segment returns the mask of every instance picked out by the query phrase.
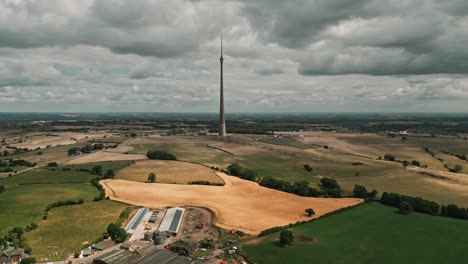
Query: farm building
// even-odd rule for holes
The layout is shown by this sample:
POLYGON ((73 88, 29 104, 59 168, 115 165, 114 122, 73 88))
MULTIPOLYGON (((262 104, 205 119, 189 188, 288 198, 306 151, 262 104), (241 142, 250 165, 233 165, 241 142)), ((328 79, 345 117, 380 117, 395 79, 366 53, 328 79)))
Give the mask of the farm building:
POLYGON ((196 263, 196 262, 187 260, 186 258, 178 255, 168 250, 164 249, 159 249, 154 246, 150 245, 139 249, 134 251, 123 249, 119 249, 113 250, 94 259, 92 263, 95 264, 128 264, 126 263, 145 264, 159 263, 170 264, 183 264, 196 263))
POLYGON ((7 249, 0 250, 0 264, 8 264, 19 263, 22 259, 27 257, 23 249, 19 249, 15 250, 14 248, 5 248, 7 249))
POLYGON ((144 216, 148 211, 148 208, 140 208, 130 221, 125 228, 125 231, 128 233, 133 233, 138 226, 144 216))
POLYGON ((171 208, 167 210, 165 215, 160 225, 158 230, 161 232, 169 232, 175 234, 179 233, 180 226, 182 222, 185 211, 185 208, 176 207, 175 208, 171 208))
POLYGON ((197 247, 197 242, 192 240, 185 240, 187 241, 181 240, 179 240, 170 245, 170 248, 171 250, 180 254, 188 257, 192 255, 196 251, 197 247))
POLYGON ((153 211, 148 221, 148 222, 155 223, 158 217, 159 212, 157 211, 153 211))

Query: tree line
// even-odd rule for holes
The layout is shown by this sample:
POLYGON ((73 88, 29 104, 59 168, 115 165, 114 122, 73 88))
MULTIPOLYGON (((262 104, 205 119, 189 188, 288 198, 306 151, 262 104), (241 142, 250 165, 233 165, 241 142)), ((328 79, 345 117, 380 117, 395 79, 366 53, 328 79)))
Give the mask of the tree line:
POLYGON ((341 197, 343 192, 341 188, 338 184, 336 180, 328 178, 322 178, 320 181, 320 185, 321 191, 309 186, 309 182, 305 181, 297 181, 292 183, 288 181, 272 178, 274 177, 269 176, 261 178, 257 178, 257 176, 255 172, 249 169, 244 168, 236 162, 227 167, 227 171, 229 175, 236 176, 243 179, 258 182, 261 186, 277 190, 295 194, 300 196, 311 197, 317 197, 321 196, 326 197, 332 197, 336 198, 341 197))
POLYGON ((230 175, 239 177, 239 178, 251 181, 256 181, 257 177, 257 174, 253 171, 249 169, 244 168, 237 163, 233 163, 227 167, 227 170, 230 175))
MULTIPOLYGON (((390 154, 385 154, 383 158, 385 159, 383 160, 389 161, 401 163, 404 167, 411 166, 409 165, 418 167, 427 168, 427 165, 425 165, 421 164, 418 160, 414 160, 410 162, 411 161, 405 160, 397 160, 394 155, 390 154)), ((382 159, 382 157, 377 158, 380 159, 382 159)), ((426 151, 427 153, 427 150, 426 151)))
POLYGON ((79 151, 83 153, 90 153, 96 150, 100 150, 105 148, 104 144, 100 143, 94 143, 92 144, 88 144, 80 148, 81 147, 74 147, 69 149, 68 151, 68 155, 74 155, 79 151))
POLYGON ((220 186, 224 186, 224 184, 222 183, 214 183, 204 180, 201 180, 197 181, 192 181, 187 184, 194 185, 203 185, 220 186))
POLYGON ((34 162, 34 163, 24 160, 20 159, 13 160, 15 159, 11 159, 7 160, 0 160, 0 167, 17 166, 33 167, 38 163, 34 162))
POLYGON ((83 199, 80 199, 76 201, 72 200, 67 200, 55 202, 48 205, 44 210, 43 220, 47 220, 48 218, 48 212, 52 209, 56 207, 66 206, 71 205, 81 204, 85 203, 83 199))
POLYGON ((149 159, 158 160, 177 160, 177 159, 174 155, 169 153, 165 151, 162 151, 156 150, 154 151, 148 151, 146 155, 149 159))
MULTIPOLYGON (((408 214, 413 211, 436 216, 441 216, 468 220, 468 208, 460 207, 454 204, 444 205, 440 205, 436 202, 424 199, 420 197, 415 197, 393 193, 384 192, 378 201, 383 204, 392 207, 399 208, 399 212, 402 214, 408 214)), ((368 192, 364 186, 359 185, 355 185, 353 192, 353 197, 365 199, 367 201, 372 201, 376 200, 377 191, 374 189, 372 192, 368 192)))

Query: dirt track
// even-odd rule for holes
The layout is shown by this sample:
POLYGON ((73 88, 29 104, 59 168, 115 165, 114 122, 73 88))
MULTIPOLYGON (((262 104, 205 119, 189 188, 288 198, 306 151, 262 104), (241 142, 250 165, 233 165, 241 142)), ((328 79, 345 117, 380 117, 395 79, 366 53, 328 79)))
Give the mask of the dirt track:
POLYGON ((226 175, 222 173, 217 174, 226 182, 226 186, 207 186, 145 183, 120 180, 107 180, 101 181, 108 195, 111 199, 131 204, 156 208, 172 206, 198 206, 210 208, 217 216, 217 225, 226 229, 235 228, 254 235, 265 229, 273 227, 310 219, 303 213, 306 208, 313 208, 316 213, 316 217, 341 208, 351 206, 362 202, 362 199, 350 198, 337 199, 333 198, 315 198, 303 197, 262 187, 255 183, 226 175))

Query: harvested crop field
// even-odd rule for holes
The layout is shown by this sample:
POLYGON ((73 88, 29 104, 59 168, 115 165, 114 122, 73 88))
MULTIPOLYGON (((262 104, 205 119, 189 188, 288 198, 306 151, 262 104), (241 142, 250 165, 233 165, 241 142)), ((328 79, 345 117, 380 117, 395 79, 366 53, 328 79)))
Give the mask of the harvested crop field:
POLYGON ((361 203, 362 199, 350 198, 321 198, 303 197, 262 187, 256 183, 229 176, 220 172, 216 173, 227 183, 223 186, 181 185, 133 182, 122 180, 101 180, 107 194, 111 199, 131 204, 156 208, 175 206, 195 206, 211 208, 217 217, 217 225, 226 229, 236 228, 250 234, 257 234, 265 229, 311 219, 305 215, 304 210, 308 208, 313 208, 317 217, 336 210, 361 203))
POLYGON ((67 161, 63 164, 68 165, 72 165, 89 163, 96 162, 108 161, 131 160, 143 160, 147 159, 146 155, 134 154, 123 154, 114 152, 100 151, 101 152, 96 152, 86 155, 81 156, 77 158, 67 161))
POLYGON ((117 173, 116 178, 125 180, 142 182, 146 182, 149 173, 155 173, 157 178, 157 182, 164 183, 170 183, 185 184, 194 181, 208 181, 212 183, 223 183, 220 177, 218 177, 214 171, 204 166, 187 162, 160 160, 148 160, 144 161, 139 161, 134 164, 123 169, 117 173))
POLYGON ((80 141, 84 141, 112 136, 112 134, 102 133, 72 133, 67 132, 63 133, 58 133, 54 134, 40 135, 28 136, 20 138, 21 142, 10 145, 18 148, 26 148, 31 150, 39 148, 42 149, 49 147, 74 144, 80 141))

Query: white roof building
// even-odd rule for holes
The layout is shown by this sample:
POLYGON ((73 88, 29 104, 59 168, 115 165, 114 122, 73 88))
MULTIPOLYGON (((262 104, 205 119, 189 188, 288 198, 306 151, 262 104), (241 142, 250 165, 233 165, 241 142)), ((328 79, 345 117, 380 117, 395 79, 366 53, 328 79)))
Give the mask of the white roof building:
POLYGON ((185 212, 185 208, 175 207, 176 208, 171 208, 167 210, 165 215, 160 225, 158 230, 161 232, 165 232, 168 231, 172 233, 178 233, 183 219, 183 216, 185 212))

